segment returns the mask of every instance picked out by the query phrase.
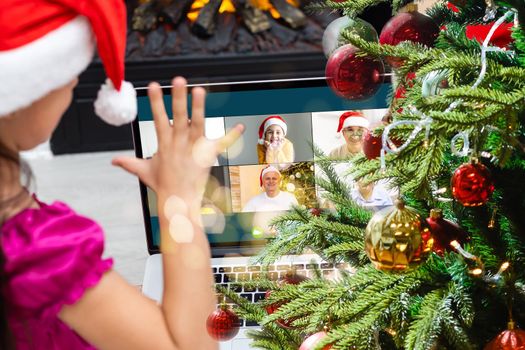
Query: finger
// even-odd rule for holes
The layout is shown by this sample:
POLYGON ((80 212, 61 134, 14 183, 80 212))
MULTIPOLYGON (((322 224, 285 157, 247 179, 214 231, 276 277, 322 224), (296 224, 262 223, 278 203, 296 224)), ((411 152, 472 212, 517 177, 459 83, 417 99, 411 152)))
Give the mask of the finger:
POLYGON ((187 84, 185 79, 181 77, 175 77, 172 82, 172 100, 173 122, 174 131, 182 130, 188 126, 187 98, 187 84))
POLYGON ((222 153, 227 148, 237 141, 244 131, 244 126, 241 124, 237 124, 223 137, 218 140, 217 139, 216 148, 216 152, 218 153, 222 153))
POLYGON ((164 104, 162 90, 159 84, 155 82, 149 84, 148 89, 148 95, 153 116, 154 123, 157 135, 160 140, 163 136, 170 128, 169 121, 164 104))
POLYGON ((201 87, 197 87, 192 89, 192 108, 191 129, 192 137, 195 139, 204 136, 205 118, 204 119, 205 109, 205 101, 206 91, 201 87))
POLYGON ((149 167, 148 166, 149 160, 132 157, 123 156, 121 157, 117 157, 111 160, 112 165, 117 166, 123 169, 129 173, 138 177, 143 182, 150 187, 152 181, 147 177, 149 167))

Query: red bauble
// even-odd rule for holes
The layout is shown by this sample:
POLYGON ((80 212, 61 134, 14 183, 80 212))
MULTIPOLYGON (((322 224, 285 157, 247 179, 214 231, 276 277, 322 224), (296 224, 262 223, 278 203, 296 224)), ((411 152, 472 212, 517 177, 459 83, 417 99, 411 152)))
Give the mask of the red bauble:
POLYGON ((514 327, 514 322, 509 322, 508 329, 498 334, 498 336, 490 342, 484 347, 484 350, 525 350, 525 331, 514 327))
POLYGON ((323 212, 324 211, 320 208, 311 208, 309 211, 312 216, 314 216, 319 217, 323 212))
MULTIPOLYGON (((300 350, 310 350, 314 349, 319 341, 320 341, 327 336, 327 332, 321 331, 313 334, 305 339, 301 345, 299 349, 300 350)), ((332 348, 332 346, 330 345, 326 345, 326 346, 321 349, 324 350, 328 350, 332 348)))
POLYGON ((454 171, 451 181, 452 193, 455 199, 465 206, 479 206, 485 204, 490 198, 494 190, 494 185, 489 170, 483 164, 472 161, 474 162, 464 164, 454 171))
POLYGON ((443 257, 444 252, 452 250, 450 243, 454 240, 458 241, 463 246, 469 239, 469 235, 456 224, 443 218, 441 209, 432 209, 430 215, 426 220, 432 234, 433 242, 432 250, 443 257))
MULTIPOLYGON (((369 160, 375 159, 380 156, 380 154, 382 147, 382 133, 377 136, 373 135, 373 131, 368 131, 364 133, 363 144, 363 152, 369 160)), ((402 141, 393 138, 392 142, 395 146, 399 147, 402 145, 402 141)))
POLYGON ((366 99, 374 94, 379 88, 384 79, 384 65, 382 61, 367 56, 357 57, 358 48, 348 44, 336 49, 329 58, 326 65, 325 74, 327 82, 330 87, 337 95, 347 99, 356 100, 366 99))
MULTIPOLYGON (((396 45, 404 41, 409 41, 432 47, 436 39, 440 29, 430 17, 413 10, 408 12, 403 12, 399 13, 387 22, 381 31, 379 41, 381 44, 396 45)), ((390 57, 386 59, 390 65, 396 68, 400 67, 403 63, 403 61, 397 58, 390 57)))
MULTIPOLYGON (((284 276, 279 282, 279 284, 291 284, 295 285, 299 284, 304 281, 308 280, 308 278, 304 276, 293 273, 289 273, 284 276)), ((277 311, 279 307, 285 304, 285 302, 277 303, 271 304, 265 307, 266 311, 270 315, 277 311)), ((288 319, 286 320, 282 319, 278 319, 276 322, 282 327, 287 329, 291 329, 293 328, 291 324, 295 319, 288 319)), ((272 292, 271 290, 267 290, 265 294, 265 299, 269 298, 272 292)))
POLYGON ((232 311, 222 306, 217 309, 208 316, 206 324, 208 333, 213 339, 220 341, 226 341, 231 339, 235 337, 239 331, 240 323, 241 323, 237 315, 232 311))
POLYGON ((363 141, 363 152, 369 160, 375 159, 380 156, 380 152, 382 148, 382 135, 374 136, 373 131, 367 131, 364 136, 363 141))

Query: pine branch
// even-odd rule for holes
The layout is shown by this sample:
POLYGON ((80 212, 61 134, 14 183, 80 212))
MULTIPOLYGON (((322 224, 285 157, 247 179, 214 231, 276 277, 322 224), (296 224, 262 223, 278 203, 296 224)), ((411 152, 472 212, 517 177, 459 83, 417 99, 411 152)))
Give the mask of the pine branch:
POLYGON ((361 311, 351 310, 351 307, 345 307, 346 314, 341 313, 341 317, 347 318, 360 315, 360 317, 329 332, 327 337, 320 343, 325 345, 334 343, 335 348, 347 349, 353 346, 359 349, 373 349, 375 345, 373 337, 364 337, 363 334, 369 334, 385 324, 385 311, 389 306, 398 301, 402 293, 409 293, 414 290, 420 285, 415 275, 389 276, 384 275, 381 280, 376 282, 375 286, 369 286, 361 293, 359 293, 358 299, 350 302, 361 311))
POLYGON ((363 251, 363 246, 362 242, 358 241, 352 242, 345 242, 338 244, 333 245, 323 251, 323 255, 329 259, 338 261, 343 259, 349 262, 353 267, 362 266, 369 263, 368 257, 366 255, 363 251))
POLYGON ((437 340, 439 335, 439 330, 442 322, 440 312, 443 306, 448 300, 446 297, 444 299, 445 289, 443 288, 432 291, 424 297, 418 314, 415 319, 415 321, 411 323, 405 342, 405 348, 408 350, 427 350, 432 348, 437 340))

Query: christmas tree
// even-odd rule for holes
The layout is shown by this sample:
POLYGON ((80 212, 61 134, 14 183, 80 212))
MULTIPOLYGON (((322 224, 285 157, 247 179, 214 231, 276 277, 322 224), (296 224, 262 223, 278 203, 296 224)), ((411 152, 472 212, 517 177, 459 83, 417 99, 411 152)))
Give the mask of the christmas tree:
POLYGON ((521 24, 525 22, 525 2, 516 0, 500 1, 457 0, 435 3, 424 16, 405 1, 392 1, 393 17, 383 29, 377 42, 372 35, 364 35, 362 22, 353 21, 366 9, 385 0, 328 0, 310 5, 313 10, 338 10, 350 18, 336 42, 328 50, 328 83, 337 94, 349 98, 362 98, 374 91, 373 77, 356 83, 352 74, 338 75, 339 71, 361 64, 369 68, 388 62, 393 72, 389 120, 370 137, 380 148, 352 159, 351 176, 367 183, 385 179, 399 188, 401 200, 391 207, 372 214, 351 201, 348 185, 335 172, 332 160, 317 151, 316 162, 325 174, 315 181, 325 190, 327 200, 334 204, 334 210, 297 208, 273 221, 278 233, 258 256, 261 263, 270 264, 282 255, 312 250, 328 261, 348 264, 353 268, 334 280, 324 279, 320 273, 314 278, 297 281, 274 281, 263 279, 252 283, 269 289, 266 299, 255 304, 248 303, 231 291, 220 290, 236 303, 239 316, 259 323, 263 329, 251 332, 256 348, 271 349, 524 349, 525 307, 525 132, 523 122, 525 106, 525 35, 521 24), (357 94, 347 86, 358 83, 365 86, 357 94))

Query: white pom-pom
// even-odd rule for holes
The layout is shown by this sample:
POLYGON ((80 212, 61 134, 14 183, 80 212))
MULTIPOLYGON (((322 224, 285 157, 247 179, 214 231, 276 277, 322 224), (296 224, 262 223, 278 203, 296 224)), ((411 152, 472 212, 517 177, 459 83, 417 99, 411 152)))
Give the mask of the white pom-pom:
POLYGON ((264 139, 258 139, 258 143, 261 145, 265 144, 264 143, 264 139))
POLYGON ((119 126, 130 122, 134 120, 137 114, 137 103, 136 92, 131 83, 124 81, 122 83, 120 91, 116 91, 110 79, 106 79, 105 85, 104 83, 98 92, 97 98, 94 104, 96 114, 107 123, 115 126, 119 126))

